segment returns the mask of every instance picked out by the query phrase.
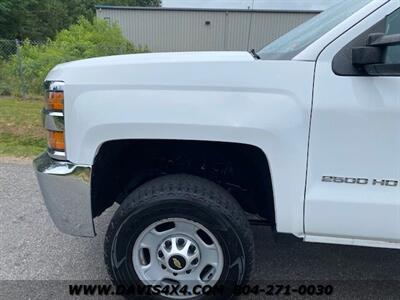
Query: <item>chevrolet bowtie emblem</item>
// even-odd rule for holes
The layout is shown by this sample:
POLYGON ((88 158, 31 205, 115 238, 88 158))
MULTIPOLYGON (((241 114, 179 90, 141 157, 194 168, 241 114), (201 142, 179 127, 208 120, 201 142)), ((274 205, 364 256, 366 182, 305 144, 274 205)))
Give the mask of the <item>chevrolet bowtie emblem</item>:
POLYGON ((176 258, 174 258, 172 259, 174 264, 178 269, 182 269, 182 265, 180 261, 176 258))

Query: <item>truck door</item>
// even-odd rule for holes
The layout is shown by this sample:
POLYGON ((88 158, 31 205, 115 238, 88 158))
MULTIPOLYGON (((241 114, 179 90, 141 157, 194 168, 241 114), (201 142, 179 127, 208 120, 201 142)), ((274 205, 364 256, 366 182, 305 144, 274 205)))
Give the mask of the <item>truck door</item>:
POLYGON ((386 68, 378 74, 366 73, 365 67, 354 65, 353 48, 367 45, 367 40, 371 33, 383 33, 387 35, 400 34, 400 16, 399 1, 394 1, 383 8, 371 15, 334 41, 321 53, 316 64, 315 84, 311 125, 305 207, 305 227, 306 239, 316 241, 339 242, 348 243, 350 238, 362 241, 376 241, 395 242, 400 240, 400 74, 399 70, 400 58, 400 46, 393 44, 379 47, 386 65, 391 64, 391 68, 386 68))

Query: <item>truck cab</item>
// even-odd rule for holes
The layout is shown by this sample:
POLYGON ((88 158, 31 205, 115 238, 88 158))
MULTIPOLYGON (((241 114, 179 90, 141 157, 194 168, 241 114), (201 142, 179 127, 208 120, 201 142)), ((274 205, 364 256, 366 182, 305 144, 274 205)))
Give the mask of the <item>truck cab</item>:
POLYGON ((293 234, 304 241, 391 248, 400 248, 400 167, 398 135, 400 128, 400 0, 357 0, 341 2, 256 52, 218 52, 142 54, 97 58, 63 64, 54 68, 46 78, 47 105, 43 111, 44 125, 49 134, 49 150, 35 160, 34 165, 44 198, 53 221, 63 233, 92 238, 95 234, 93 220, 116 202, 120 205, 111 222, 105 239, 105 260, 112 280, 117 284, 128 285, 134 283, 164 287, 172 284, 186 288, 178 298, 188 299, 203 296, 196 292, 207 286, 224 286, 223 298, 231 297, 235 286, 247 282, 254 260, 254 243, 249 222, 263 222, 279 233, 293 234))

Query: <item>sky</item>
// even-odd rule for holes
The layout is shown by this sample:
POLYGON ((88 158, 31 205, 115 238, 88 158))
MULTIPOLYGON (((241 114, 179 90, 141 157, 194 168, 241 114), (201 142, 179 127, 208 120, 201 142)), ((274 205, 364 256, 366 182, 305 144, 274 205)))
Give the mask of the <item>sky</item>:
POLYGON ((307 10, 323 10, 336 3, 342 0, 162 0, 163 6, 166 7, 172 7, 176 8, 178 7, 205 8, 226 8, 247 9, 252 7, 254 2, 254 9, 266 9, 307 10))

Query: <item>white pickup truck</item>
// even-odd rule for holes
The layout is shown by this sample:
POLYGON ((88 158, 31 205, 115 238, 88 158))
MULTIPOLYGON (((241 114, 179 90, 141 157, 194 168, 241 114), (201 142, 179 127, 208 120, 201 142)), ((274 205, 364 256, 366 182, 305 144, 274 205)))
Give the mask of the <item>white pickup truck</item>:
MULTIPOLYGON (((120 204, 109 226, 105 241, 105 261, 114 283, 175 284, 186 287, 224 285, 228 296, 235 285, 247 281, 254 259, 254 244, 249 219, 267 223, 278 233, 290 233, 306 241, 391 248, 400 248, 400 0, 346 0, 319 15, 257 52, 218 52, 143 54, 97 58, 63 64, 54 68, 46 78, 47 104, 43 112, 45 126, 49 135, 49 150, 33 162, 45 201, 53 221, 61 231, 72 235, 90 237, 95 235, 93 219, 115 203, 120 204)), ((192 292, 178 298, 199 297, 192 292)))

